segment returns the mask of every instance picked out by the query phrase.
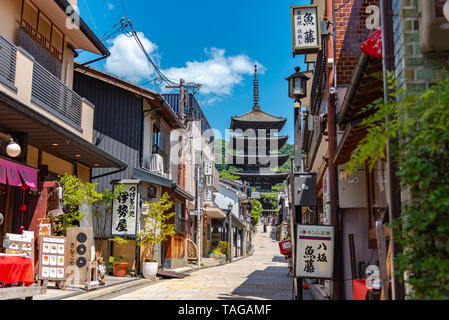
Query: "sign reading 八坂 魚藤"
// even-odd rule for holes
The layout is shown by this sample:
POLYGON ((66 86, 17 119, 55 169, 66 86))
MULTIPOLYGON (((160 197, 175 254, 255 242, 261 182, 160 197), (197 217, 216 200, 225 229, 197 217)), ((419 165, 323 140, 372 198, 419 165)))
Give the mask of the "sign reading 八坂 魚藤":
POLYGON ((291 9, 292 29, 293 41, 293 55, 309 53, 315 53, 319 51, 321 47, 321 40, 320 23, 318 17, 318 5, 306 5, 302 6, 292 6, 291 9))
POLYGON ((313 225, 297 225, 297 232, 296 257, 296 276, 300 278, 327 279, 332 279, 333 271, 334 232, 333 226, 313 225))
POLYGON ((137 222, 136 215, 137 217, 138 194, 138 184, 123 184, 123 189, 119 192, 117 197, 113 200, 112 215, 112 225, 111 236, 132 236, 136 235, 137 229, 137 222))

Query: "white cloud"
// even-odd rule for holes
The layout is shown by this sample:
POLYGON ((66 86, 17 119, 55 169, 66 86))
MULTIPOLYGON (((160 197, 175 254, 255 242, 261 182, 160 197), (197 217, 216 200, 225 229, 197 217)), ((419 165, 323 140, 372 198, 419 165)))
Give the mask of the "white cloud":
MULTIPOLYGON (((241 54, 233 56, 226 56, 226 50, 217 48, 205 49, 206 57, 203 61, 187 61, 185 67, 178 68, 174 67, 162 70, 166 77, 174 82, 178 82, 181 78, 188 82, 198 83, 202 85, 200 92, 204 98, 204 102, 209 105, 222 100, 223 96, 231 95, 235 86, 240 85, 243 81, 245 76, 252 76, 254 72, 254 65, 258 65, 259 74, 265 73, 265 68, 259 63, 251 59, 246 54, 241 54)), ((138 46, 134 38, 121 34, 112 40, 109 40, 111 56, 107 58, 105 65, 105 70, 115 75, 137 83, 156 78, 156 73, 144 54, 138 46)), ((158 46, 147 39, 143 33, 139 32, 138 36, 146 50, 156 64, 158 64, 160 58, 157 52, 158 46)), ((165 89, 165 85, 161 85, 160 90, 167 93, 169 90, 165 89)))
MULTIPOLYGON (((195 61, 191 62, 187 62, 185 67, 181 68, 170 68, 162 72, 170 79, 177 81, 182 78, 187 82, 202 83, 201 93, 205 94, 226 95, 230 95, 234 87, 242 83, 245 75, 252 75, 254 72, 254 65, 258 65, 259 73, 264 73, 265 69, 261 64, 256 61, 251 60, 247 55, 242 54, 234 56, 226 57, 224 49, 212 48, 210 50, 206 49, 205 51, 208 56, 207 60, 201 62, 195 61)), ((217 100, 213 98, 208 100, 212 103, 217 100)))
POLYGON ((109 2, 107 4, 108 10, 114 10, 115 6, 115 5, 109 2))
MULTIPOLYGON (((149 62, 144 54, 135 41, 134 37, 128 37, 123 34, 121 34, 114 39, 107 42, 111 44, 110 50, 111 56, 106 59, 105 67, 106 71, 134 82, 139 82, 143 80, 149 80, 154 73, 154 69, 149 62)), ((137 32, 138 36, 147 52, 157 64, 158 56, 156 52, 158 47, 148 39, 141 32, 137 32)))

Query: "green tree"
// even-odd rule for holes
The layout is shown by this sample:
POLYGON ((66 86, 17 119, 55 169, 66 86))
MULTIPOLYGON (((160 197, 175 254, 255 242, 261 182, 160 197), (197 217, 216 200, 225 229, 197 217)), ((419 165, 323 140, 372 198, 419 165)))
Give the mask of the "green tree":
MULTIPOLYGON (((394 150, 393 157, 400 168, 397 174, 400 179, 402 190, 408 190, 413 199, 401 207, 401 218, 392 223, 396 240, 402 245, 404 251, 395 258, 399 276, 405 272, 409 275, 408 283, 412 288, 412 299, 449 299, 449 172, 448 168, 449 158, 449 79, 447 75, 443 75, 437 84, 428 89, 418 96, 408 95, 403 90, 399 90, 385 103, 380 99, 362 111, 375 112, 360 124, 368 129, 367 134, 353 154, 347 170, 350 173, 366 162, 371 171, 377 160, 385 158, 386 143, 390 139, 399 139, 399 146, 394 150)), ((390 89, 396 88, 393 74, 388 75, 390 89)))
POLYGON ((250 214, 254 219, 254 225, 256 225, 259 221, 263 209, 261 204, 260 203, 257 199, 253 199, 251 200, 252 204, 250 214))
POLYGON ((152 261, 154 253, 154 245, 168 239, 166 238, 176 234, 175 225, 168 223, 168 220, 174 216, 175 212, 169 210, 174 206, 174 202, 170 200, 168 193, 164 193, 159 201, 152 203, 147 203, 148 207, 148 213, 144 220, 145 224, 143 230, 137 234, 137 245, 144 248, 144 261, 152 261))
POLYGON ((67 227, 77 227, 87 213, 83 211, 83 205, 91 205, 99 201, 103 198, 103 194, 96 191, 95 190, 97 183, 83 183, 78 177, 67 174, 60 176, 57 183, 63 190, 63 215, 57 217, 53 217, 53 233, 56 235, 65 235, 67 227))

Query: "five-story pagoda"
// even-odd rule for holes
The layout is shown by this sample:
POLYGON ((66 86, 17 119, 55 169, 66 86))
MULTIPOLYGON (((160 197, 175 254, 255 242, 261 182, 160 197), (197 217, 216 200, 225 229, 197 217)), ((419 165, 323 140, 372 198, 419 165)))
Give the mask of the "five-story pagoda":
POLYGON ((254 106, 250 112, 240 116, 232 117, 230 127, 232 134, 230 138, 229 147, 228 164, 244 170, 241 172, 230 172, 240 177, 242 181, 248 182, 252 188, 253 187, 262 192, 270 192, 273 185, 281 183, 288 177, 288 173, 277 172, 276 169, 284 164, 291 156, 287 154, 279 154, 278 150, 284 146, 288 139, 288 136, 279 136, 278 134, 284 126, 287 119, 274 116, 262 111, 259 105, 259 88, 257 74, 257 66, 255 66, 254 87, 254 106))

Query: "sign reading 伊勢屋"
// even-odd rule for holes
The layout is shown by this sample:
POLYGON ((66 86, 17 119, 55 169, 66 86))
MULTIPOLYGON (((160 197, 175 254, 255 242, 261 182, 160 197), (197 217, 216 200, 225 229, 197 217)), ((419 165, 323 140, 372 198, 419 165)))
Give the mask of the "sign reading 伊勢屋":
POLYGON ((112 225, 111 236, 132 236, 136 235, 137 229, 137 221, 136 217, 137 215, 138 193, 138 184, 123 184, 123 189, 113 201, 112 214, 112 225))
POLYGON ((332 279, 333 269, 334 236, 334 230, 332 226, 316 225, 297 225, 297 231, 296 260, 296 276, 302 278, 327 279, 332 279))
POLYGON ((315 53, 319 51, 321 47, 321 42, 320 23, 318 17, 318 5, 306 5, 304 6, 292 6, 291 9, 292 26, 293 40, 293 55, 309 53, 315 53))

